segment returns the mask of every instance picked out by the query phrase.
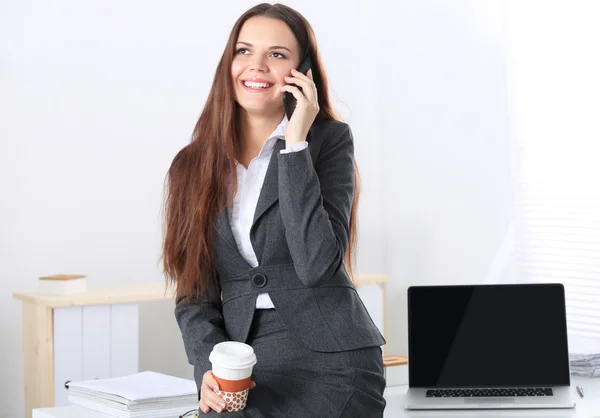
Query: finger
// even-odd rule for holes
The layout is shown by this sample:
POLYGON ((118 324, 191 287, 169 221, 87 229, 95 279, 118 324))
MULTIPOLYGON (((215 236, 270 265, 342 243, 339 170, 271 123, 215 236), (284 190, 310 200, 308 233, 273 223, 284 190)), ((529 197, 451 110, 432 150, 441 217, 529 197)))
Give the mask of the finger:
POLYGON ((296 108, 302 108, 310 113, 314 111, 314 112, 318 113, 319 109, 319 105, 317 101, 313 102, 309 101, 303 93, 298 87, 290 85, 280 87, 280 92, 289 92, 293 95, 296 100, 296 108))
POLYGON ((226 403, 216 392, 219 388, 217 383, 212 375, 205 375, 203 381, 201 388, 201 400, 210 408, 220 412, 226 407, 226 403))
POLYGON ((313 82, 307 77, 303 75, 306 78, 294 77, 285 77, 286 82, 295 84, 303 89, 302 90, 309 102, 316 103, 316 88, 313 82))
POLYGON ((302 80, 305 80, 308 84, 308 85, 312 86, 316 94, 317 90, 316 85, 315 86, 314 79, 314 74, 312 68, 310 68, 305 75, 303 73, 296 70, 297 69, 292 69, 292 77, 296 77, 302 80))
POLYGON ((199 403, 199 408, 203 413, 207 414, 210 410, 210 409, 204 402, 202 398, 199 403))
POLYGON ((209 371, 205 374, 203 382, 208 386, 210 392, 213 393, 218 398, 217 401, 222 399, 219 395, 214 392, 216 392, 220 389, 219 386, 218 382, 214 377, 214 376, 211 371, 209 371))
POLYGON ((217 394, 211 391, 210 394, 202 394, 201 402, 206 406, 206 411, 203 409, 204 412, 208 413, 210 409, 212 409, 220 413, 225 409, 226 405, 225 401, 217 394))
POLYGON ((219 386, 217 381, 214 377, 211 371, 207 371, 203 377, 203 383, 206 383, 211 389, 215 391, 219 390, 219 386))
POLYGON ((292 75, 293 77, 297 77, 304 80, 308 81, 312 81, 310 77, 308 76, 308 72, 311 72, 312 70, 313 69, 309 69, 309 71, 305 74, 295 69, 292 69, 292 75))
MULTIPOLYGON (((312 68, 308 70, 306 75, 292 68, 292 73, 293 77, 289 80, 298 80, 297 81, 303 89, 303 91, 312 91, 313 94, 306 94, 308 100, 313 103, 318 103, 318 92, 317 87, 313 80, 313 73, 312 68), (304 80, 306 84, 301 84, 300 80, 304 80)), ((292 82, 294 81, 287 81, 292 82)))
POLYGON ((300 91, 298 87, 290 85, 285 85, 280 88, 280 92, 286 92, 286 91, 292 94, 296 99, 299 103, 302 102, 306 102, 307 100, 304 94, 300 91))
POLYGON ((284 76, 286 83, 290 84, 294 84, 299 87, 300 87, 304 90, 310 89, 311 87, 311 83, 312 83, 310 79, 306 80, 298 77, 292 76, 284 76))
POLYGON ((315 97, 319 98, 318 97, 318 92, 316 84, 315 85, 314 80, 312 68, 311 67, 307 73, 307 74, 313 82, 312 84, 314 89, 315 95, 315 97))
POLYGON ((252 389, 256 387, 256 382, 252 381, 251 380, 251 384, 250 389, 252 389))
POLYGON ((209 389, 206 394, 203 394, 203 399, 206 405, 212 409, 218 412, 222 412, 224 408, 225 409, 227 405, 224 399, 222 398, 216 393, 209 389))

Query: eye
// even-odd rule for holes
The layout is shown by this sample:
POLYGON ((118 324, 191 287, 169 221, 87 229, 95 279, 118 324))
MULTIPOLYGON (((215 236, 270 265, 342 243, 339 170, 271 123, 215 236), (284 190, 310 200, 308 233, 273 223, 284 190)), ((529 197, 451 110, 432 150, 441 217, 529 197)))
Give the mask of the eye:
POLYGON ((279 52, 273 52, 272 55, 276 58, 281 59, 285 59, 286 57, 285 55, 279 52))
POLYGON ((237 48, 236 54, 244 54, 250 51, 246 48, 239 48, 238 50, 237 48))

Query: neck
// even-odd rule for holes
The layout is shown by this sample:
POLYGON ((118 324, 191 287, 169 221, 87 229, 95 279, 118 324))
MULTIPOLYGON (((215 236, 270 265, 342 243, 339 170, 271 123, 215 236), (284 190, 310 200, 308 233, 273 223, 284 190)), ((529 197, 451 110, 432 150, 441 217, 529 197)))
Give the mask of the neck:
POLYGON ((277 128, 283 117, 283 111, 278 111, 272 114, 252 114, 245 111, 241 111, 239 120, 240 144, 242 153, 247 152, 253 152, 258 153, 270 134, 277 128))

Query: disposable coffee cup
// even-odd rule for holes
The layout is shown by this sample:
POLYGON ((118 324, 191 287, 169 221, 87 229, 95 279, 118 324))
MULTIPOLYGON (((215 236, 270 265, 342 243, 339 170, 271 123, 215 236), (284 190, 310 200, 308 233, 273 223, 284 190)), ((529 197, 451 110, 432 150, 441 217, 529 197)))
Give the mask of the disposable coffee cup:
POLYGON ((255 353, 252 347, 243 343, 231 341, 215 344, 209 356, 209 360, 212 364, 212 374, 219 385, 219 389, 216 393, 220 395, 227 403, 226 410, 230 412, 243 410, 246 405, 248 394, 251 384, 251 378, 253 367, 257 362, 255 353))

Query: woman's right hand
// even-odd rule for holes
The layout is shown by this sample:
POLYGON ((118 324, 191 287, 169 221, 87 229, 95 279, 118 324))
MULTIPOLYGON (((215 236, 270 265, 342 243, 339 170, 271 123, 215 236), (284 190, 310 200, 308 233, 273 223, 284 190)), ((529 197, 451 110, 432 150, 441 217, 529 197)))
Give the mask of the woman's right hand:
POLYGON ((219 388, 218 383, 209 369, 203 376, 202 380, 199 406, 200 410, 206 414, 212 409, 220 413, 225 409, 226 403, 216 392, 219 388))

